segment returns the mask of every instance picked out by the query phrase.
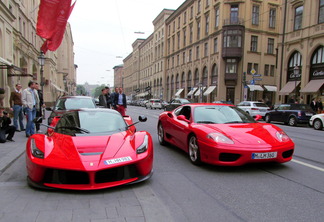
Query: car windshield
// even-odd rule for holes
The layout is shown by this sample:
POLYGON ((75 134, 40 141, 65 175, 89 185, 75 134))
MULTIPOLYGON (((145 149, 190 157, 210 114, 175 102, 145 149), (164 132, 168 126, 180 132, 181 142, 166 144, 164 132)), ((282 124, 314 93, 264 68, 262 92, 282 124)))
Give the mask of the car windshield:
POLYGON ((189 100, 185 99, 179 99, 182 105, 183 104, 189 104, 191 102, 189 100))
POLYGON ((311 107, 307 104, 291 104, 291 108, 289 109, 293 110, 297 110, 308 111, 312 111, 311 107))
POLYGON ((254 103, 254 106, 259 107, 268 107, 266 104, 262 103, 254 103))
POLYGON ((68 110, 73 109, 90 108, 96 108, 94 101, 93 102, 92 98, 76 98, 70 97, 72 98, 62 98, 57 101, 55 108, 55 110, 68 110))
POLYGON ((56 132, 71 135, 87 133, 101 133, 118 132, 126 130, 126 124, 122 116, 117 112, 108 112, 100 110, 92 111, 86 111, 82 110, 68 113, 62 116, 56 126, 56 132))
POLYGON ((240 109, 234 106, 199 106, 194 109, 194 122, 197 123, 214 123, 218 124, 235 123, 255 123, 256 121, 249 115, 240 109))

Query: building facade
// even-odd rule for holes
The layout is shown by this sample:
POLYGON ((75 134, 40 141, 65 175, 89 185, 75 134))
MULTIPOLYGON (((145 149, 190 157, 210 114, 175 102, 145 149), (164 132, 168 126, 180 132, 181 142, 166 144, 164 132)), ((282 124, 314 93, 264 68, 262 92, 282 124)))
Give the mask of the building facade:
POLYGON ((216 100, 231 101, 236 104, 244 100, 262 100, 270 104, 287 102, 291 98, 299 102, 309 103, 312 98, 323 98, 324 60, 324 0, 318 0, 310 1, 294 0, 187 0, 175 10, 163 10, 153 22, 154 26, 153 41, 153 72, 147 72, 149 66, 142 64, 145 60, 144 46, 138 45, 134 49, 134 44, 138 43, 147 45, 147 41, 142 39, 141 43, 137 41, 133 44, 133 51, 124 61, 125 67, 125 75, 128 79, 125 87, 129 88, 139 99, 148 96, 145 92, 146 87, 150 86, 152 97, 170 100, 175 97, 182 97, 187 98, 194 102, 211 102, 216 100))
POLYGON ((124 75, 123 71, 124 73, 123 65, 119 65, 114 67, 113 66, 114 72, 114 86, 116 87, 120 87, 124 88, 124 86, 123 79, 124 75))
POLYGON ((324 100, 324 95, 324 10, 324 1, 319 0, 309 1, 291 0, 293 1, 284 1, 282 13, 284 14, 281 30, 282 35, 280 39, 279 46, 280 55, 279 57, 280 75, 281 77, 278 83, 280 89, 278 99, 281 102, 286 102, 291 99, 292 99, 306 103, 310 103, 313 98, 324 100))
POLYGON ((32 1, 22 0, 4 0, 0 2, 0 87, 6 90, 4 102, 5 107, 9 107, 9 100, 10 92, 13 90, 16 83, 22 84, 23 88, 27 87, 29 81, 34 80, 42 85, 44 92, 44 100, 46 104, 52 105, 60 94, 65 93, 73 94, 76 88, 76 68, 74 64, 73 42, 71 30, 69 25, 67 26, 63 41, 59 49, 54 52, 48 52, 45 56, 45 63, 43 67, 43 77, 41 80, 41 68, 38 57, 40 56, 40 48, 45 41, 36 35, 36 28, 39 0, 32 1))

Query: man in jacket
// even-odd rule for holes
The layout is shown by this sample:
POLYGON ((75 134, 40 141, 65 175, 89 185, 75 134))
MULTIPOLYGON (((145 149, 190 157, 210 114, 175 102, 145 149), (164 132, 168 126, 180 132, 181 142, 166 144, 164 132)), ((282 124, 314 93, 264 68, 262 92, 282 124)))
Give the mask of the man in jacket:
POLYGON ((115 96, 115 100, 114 105, 115 103, 118 113, 119 111, 121 115, 124 116, 126 115, 127 102, 126 101, 126 96, 123 92, 123 88, 121 86, 119 89, 119 93, 115 96))
POLYGON ((101 95, 99 97, 99 105, 102 107, 107 108, 107 96, 106 98, 107 93, 107 89, 105 88, 104 87, 101 91, 101 95))
POLYGON ((15 90, 12 92, 11 93, 10 98, 10 102, 11 112, 12 110, 14 115, 13 122, 14 127, 15 125, 16 131, 24 131, 25 130, 23 122, 24 114, 23 116, 22 99, 22 95, 21 88, 22 88, 21 84, 17 83, 15 86, 15 90), (18 125, 18 119, 19 121, 20 130, 19 130, 18 125))
POLYGON ((26 110, 27 119, 26 132, 26 137, 28 137, 34 134, 35 132, 34 124, 33 121, 36 116, 36 109, 39 105, 39 100, 37 91, 35 89, 35 82, 31 81, 28 84, 28 88, 24 89, 22 93, 22 99, 23 105, 26 110))
POLYGON ((15 133, 15 126, 11 125, 11 120, 8 116, 8 113, 4 111, 4 107, 0 107, 0 143, 4 143, 7 141, 15 142, 14 141, 13 139, 12 139, 15 133), (6 134, 8 134, 7 138, 6 135, 6 134))
MULTIPOLYGON (((37 107, 36 108, 36 117, 42 117, 43 115, 43 114, 42 110, 45 106, 43 98, 43 93, 41 89, 39 89, 39 85, 36 81, 35 84, 35 89, 37 92, 39 100, 39 103, 37 107)), ((40 123, 36 123, 35 126, 36 124, 36 132, 41 133, 42 131, 40 129, 40 123)))

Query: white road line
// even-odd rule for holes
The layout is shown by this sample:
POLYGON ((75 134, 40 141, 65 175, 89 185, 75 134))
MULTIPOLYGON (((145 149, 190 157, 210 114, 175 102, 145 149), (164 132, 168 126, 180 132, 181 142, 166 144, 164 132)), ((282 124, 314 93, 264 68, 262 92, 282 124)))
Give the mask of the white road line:
POLYGON ((310 164, 300 161, 293 159, 291 161, 305 166, 318 170, 324 172, 324 169, 310 164))

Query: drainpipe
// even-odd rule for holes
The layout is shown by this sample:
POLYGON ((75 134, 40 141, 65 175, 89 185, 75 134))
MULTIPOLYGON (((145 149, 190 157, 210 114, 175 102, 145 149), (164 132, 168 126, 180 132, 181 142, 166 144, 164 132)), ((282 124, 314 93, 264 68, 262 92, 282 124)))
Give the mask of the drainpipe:
POLYGON ((282 42, 281 57, 280 74, 279 89, 281 89, 282 79, 283 72, 284 52, 285 36, 286 30, 286 26, 287 12, 286 14, 287 10, 287 0, 285 0, 284 13, 283 31, 282 38, 282 42))

